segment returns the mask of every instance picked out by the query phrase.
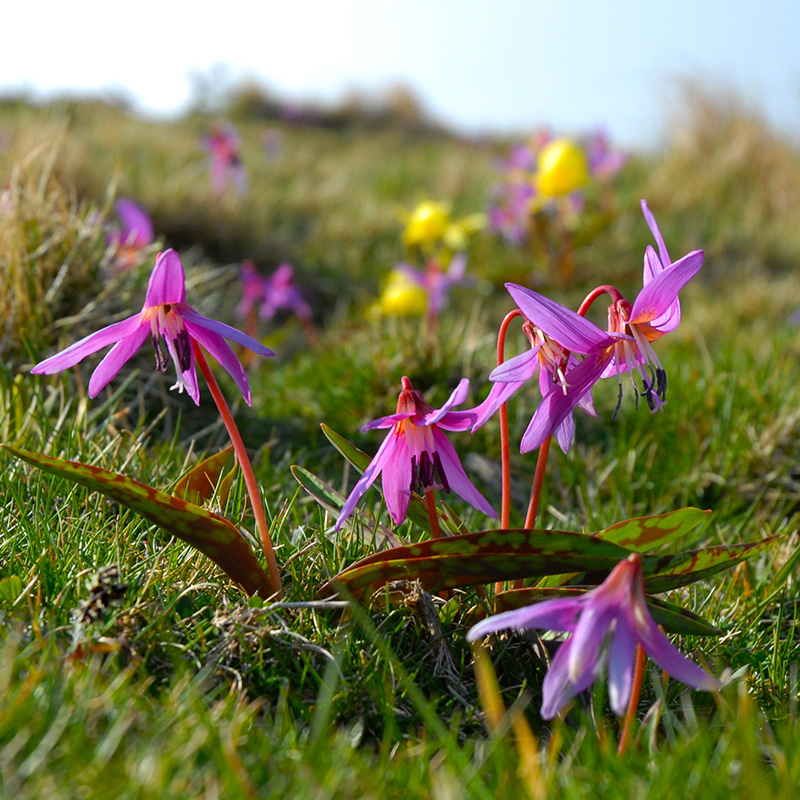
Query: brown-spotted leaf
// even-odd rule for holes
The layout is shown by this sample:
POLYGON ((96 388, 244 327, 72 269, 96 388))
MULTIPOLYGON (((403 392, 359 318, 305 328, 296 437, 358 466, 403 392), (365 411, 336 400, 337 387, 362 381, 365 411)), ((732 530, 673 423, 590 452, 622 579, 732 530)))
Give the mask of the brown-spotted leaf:
POLYGON ((75 482, 100 493, 138 513, 149 521, 199 550, 212 560, 233 580, 240 584, 249 595, 269 591, 269 579, 246 540, 228 520, 205 509, 122 475, 106 469, 29 452, 7 445, 0 445, 19 458, 42 470, 75 482))
MULTIPOLYGON (((647 596, 646 599, 649 610, 654 620, 670 632, 685 635, 721 635, 722 631, 700 616, 660 598, 647 596)), ((580 595, 591 587, 571 587, 543 588, 536 587, 510 590, 495 595, 493 599, 496 614, 542 601, 580 595)), ((475 622, 484 615, 475 615, 475 619, 470 621, 475 622)))
POLYGON ((658 593, 691 584, 729 568, 763 551, 776 542, 786 537, 781 535, 775 535, 757 542, 743 543, 724 546, 714 546, 672 555, 658 556, 642 556, 642 564, 647 592, 658 593))
POLYGON ((440 589, 568 572, 609 571, 631 553, 626 548, 582 534, 547 530, 500 529, 442 538, 383 551, 363 559, 337 576, 323 589, 335 589, 337 582, 355 596, 366 597, 388 582, 399 580, 419 580, 425 589, 440 589))
POLYGON ((235 468, 220 481, 223 472, 231 467, 235 461, 233 445, 230 446, 200 462, 179 479, 173 490, 173 495, 196 505, 201 505, 205 502, 211 500, 219 482, 218 500, 223 507, 225 503, 232 479, 235 473, 235 468))
MULTIPOLYGON (((614 524, 592 535, 597 538, 616 543, 634 552, 645 553, 659 546, 680 538, 706 520, 710 512, 691 507, 687 507, 662 514, 625 520, 614 524)), ((542 588, 559 586, 569 582, 582 581, 581 577, 573 574, 547 576, 538 584, 542 588)))

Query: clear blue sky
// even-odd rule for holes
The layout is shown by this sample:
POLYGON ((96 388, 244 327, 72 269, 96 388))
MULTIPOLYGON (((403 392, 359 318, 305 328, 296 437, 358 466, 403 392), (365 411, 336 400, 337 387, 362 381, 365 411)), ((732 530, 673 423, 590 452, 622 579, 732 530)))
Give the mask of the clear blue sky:
POLYGON ((603 125, 620 144, 651 145, 659 140, 677 98, 676 81, 689 76, 738 91, 784 131, 800 131, 800 1, 676 0, 672 2, 497 0, 337 0, 293 3, 252 0, 224 0, 211 4, 146 0, 122 4, 95 1, 66 3, 47 0, 24 8, 21 2, 3 10, 3 42, 0 48, 0 91, 123 90, 145 111, 164 113, 185 107, 190 95, 190 71, 205 73, 214 65, 226 64, 228 78, 256 77, 285 99, 334 100, 349 88, 372 90, 400 81, 414 90, 435 118, 469 132, 527 130, 544 124, 572 134, 603 125))

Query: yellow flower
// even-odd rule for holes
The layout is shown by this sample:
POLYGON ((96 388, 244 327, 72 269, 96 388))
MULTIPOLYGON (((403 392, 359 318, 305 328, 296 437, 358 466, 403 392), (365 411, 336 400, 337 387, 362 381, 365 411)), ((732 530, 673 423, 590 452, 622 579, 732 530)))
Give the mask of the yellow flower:
POLYGON ((428 302, 427 294, 424 288, 412 280, 404 273, 398 270, 393 270, 378 302, 378 309, 374 309, 373 313, 379 309, 380 313, 385 316, 421 316, 425 314, 428 302))
POLYGON ((537 189, 543 198, 562 196, 585 185, 589 179, 588 163, 585 152, 577 145, 568 139, 558 139, 549 143, 540 151, 538 159, 538 171, 535 179, 537 189))
POLYGON ((408 247, 418 246, 424 247, 432 245, 443 239, 450 223, 450 216, 448 207, 442 203, 434 201, 423 201, 416 206, 409 216, 406 228, 403 234, 403 240, 408 247))

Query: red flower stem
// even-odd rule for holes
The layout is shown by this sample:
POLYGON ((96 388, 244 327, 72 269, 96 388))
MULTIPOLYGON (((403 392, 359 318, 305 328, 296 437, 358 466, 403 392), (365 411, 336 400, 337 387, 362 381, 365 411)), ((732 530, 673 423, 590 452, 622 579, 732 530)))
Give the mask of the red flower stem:
POLYGON ((207 383, 230 437, 243 475, 253 511, 262 547, 267 560, 270 584, 267 590, 267 595, 275 595, 279 598, 283 596, 283 592, 279 569, 270 536, 261 496, 249 457, 240 433, 227 403, 210 368, 202 350, 197 342, 193 341, 195 359, 207 383))
POLYGON ((591 306, 598 298, 604 294, 608 294, 615 302, 623 297, 615 287, 608 285, 601 285, 592 290, 586 297, 580 306, 577 312, 580 316, 585 316, 591 306))
POLYGON ((535 474, 532 486, 531 497, 525 521, 525 528, 530 529, 534 528, 536 521, 543 486, 545 470, 553 437, 549 436, 542 444, 539 449, 535 474))
POLYGON ((430 488, 425 490, 425 497, 431 528, 431 536, 435 539, 442 538, 442 535, 437 514, 434 490, 430 488))
MULTIPOLYGON (((507 405, 505 402, 499 409, 501 448, 502 480, 502 491, 500 529, 508 529, 510 522, 510 454, 507 405)), ((504 363, 504 354, 505 340, 509 324, 515 317, 524 315, 518 308, 505 316, 498 333, 497 350, 497 365, 499 366, 504 363)))
POLYGON ((645 654, 641 646, 637 644, 636 651, 636 660, 630 698, 627 710, 623 729, 618 746, 618 756, 622 756, 626 751, 631 735, 634 720, 636 716, 644 674, 645 654))
MULTIPOLYGON (((507 404, 503 403, 499 410, 502 473, 501 484, 501 506, 500 529, 508 529, 510 522, 510 453, 507 404)), ((497 351, 497 365, 504 363, 504 351, 506 334, 511 321, 518 316, 524 316, 518 308, 507 314, 502 323, 498 332, 497 351)), ((500 593, 503 589, 503 582, 498 581, 495 586, 495 592, 500 593)))

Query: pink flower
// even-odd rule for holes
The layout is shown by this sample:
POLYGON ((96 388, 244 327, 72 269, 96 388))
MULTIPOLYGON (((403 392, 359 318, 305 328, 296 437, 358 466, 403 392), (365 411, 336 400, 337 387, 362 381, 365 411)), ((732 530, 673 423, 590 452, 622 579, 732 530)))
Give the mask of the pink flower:
POLYGON ((261 275, 251 260, 242 263, 241 276, 243 287, 243 296, 235 312, 241 317, 247 317, 259 305, 262 319, 270 320, 279 310, 287 310, 293 312, 300 320, 309 321, 312 315, 310 307, 303 297, 293 280, 293 266, 287 263, 281 264, 271 276, 267 277, 261 275))
POLYGON ((229 123, 213 125, 208 136, 202 138, 202 144, 210 152, 210 171, 212 187, 216 193, 221 194, 226 190, 229 184, 240 194, 244 194, 247 189, 247 175, 240 156, 241 140, 235 127, 229 123))
POLYGON ((466 431, 474 421, 474 413, 450 410, 466 399, 470 381, 463 379, 441 409, 433 409, 414 388, 407 377, 403 377, 396 413, 373 421, 362 430, 391 428, 391 430, 344 504, 336 524, 337 531, 353 511, 363 495, 381 473, 384 497, 392 519, 398 525, 404 521, 412 492, 422 493, 434 488, 447 492, 454 491, 476 508, 494 519, 497 514, 468 478, 453 447, 441 431, 466 431))
POLYGON ((428 297, 428 312, 434 316, 438 314, 446 304, 449 288, 465 280, 466 254, 457 254, 452 257, 448 270, 444 272, 437 258, 432 258, 428 260, 425 271, 419 270, 404 263, 399 264, 397 269, 407 276, 410 280, 424 289, 428 297))
POLYGON ((631 691, 636 643, 640 645, 648 656, 674 678, 693 688, 708 691, 720 689, 720 682, 677 650, 660 630, 652 618, 646 605, 640 555, 634 553, 615 567, 603 584, 577 597, 551 600, 489 617, 471 628, 467 635, 468 641, 474 641, 490 633, 511 628, 538 628, 571 633, 554 657, 543 684, 542 717, 550 720, 573 697, 590 686, 603 673, 607 662, 610 705, 617 715, 624 715, 631 691))
POLYGON ((118 218, 121 224, 121 228, 110 231, 107 235, 107 245, 114 250, 114 264, 120 269, 126 269, 134 265, 139 258, 141 252, 154 241, 154 234, 152 222, 148 214, 138 205, 133 201, 127 198, 119 198, 114 207, 118 218))
POLYGON ((144 305, 140 313, 95 332, 57 354, 39 363, 30 371, 34 374, 53 374, 75 365, 85 357, 111 344, 112 348, 93 372, 89 385, 89 396, 94 397, 108 384, 148 338, 152 341, 158 370, 166 373, 170 356, 179 376, 173 388, 186 391, 199 406, 199 392, 193 348, 193 341, 202 346, 225 368, 237 384, 247 403, 251 402, 249 385, 244 369, 223 337, 233 340, 261 355, 272 356, 273 352, 245 334, 225 324, 202 316, 186 303, 185 280, 183 268, 177 253, 170 249, 158 255, 149 283, 144 305))

